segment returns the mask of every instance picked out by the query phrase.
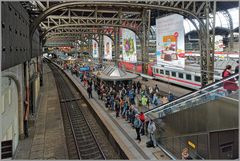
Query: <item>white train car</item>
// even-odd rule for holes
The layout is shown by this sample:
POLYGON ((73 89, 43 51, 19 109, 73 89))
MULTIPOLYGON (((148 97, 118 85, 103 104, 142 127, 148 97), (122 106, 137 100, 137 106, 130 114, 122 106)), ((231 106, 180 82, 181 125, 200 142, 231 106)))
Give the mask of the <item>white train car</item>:
MULTIPOLYGON (((200 71, 200 68, 195 68, 197 69, 192 68, 192 70, 190 70, 187 68, 182 68, 184 69, 178 68, 167 67, 157 66, 152 66, 153 76, 156 80, 157 79, 174 84, 175 84, 189 88, 193 89, 197 89, 201 88, 201 73, 196 71, 200 71)), ((223 77, 220 76, 220 74, 216 75, 214 75, 214 81, 219 80, 223 77)))

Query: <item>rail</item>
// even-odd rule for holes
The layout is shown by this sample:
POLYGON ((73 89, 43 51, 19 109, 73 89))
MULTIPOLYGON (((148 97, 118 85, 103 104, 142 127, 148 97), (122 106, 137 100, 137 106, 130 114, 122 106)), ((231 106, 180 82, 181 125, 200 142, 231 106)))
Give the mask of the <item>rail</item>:
MULTIPOLYGON (((80 149, 77 143, 78 143, 78 139, 77 139, 73 125, 73 121, 70 115, 69 108, 67 108, 67 102, 62 102, 60 103, 64 103, 65 108, 67 112, 67 114, 69 121, 71 129, 74 139, 75 144, 76 146, 79 159, 82 159, 80 149)), ((99 151, 103 159, 106 160, 106 157, 103 152, 99 145, 95 136, 90 126, 90 125, 85 116, 81 110, 79 110, 82 116, 81 116, 84 120, 92 136, 95 143, 96 144, 99 151)), ((60 89, 60 91, 64 91, 66 90, 62 88, 65 86, 61 85, 58 85, 58 86, 60 89)), ((69 88, 70 95, 74 96, 74 95, 70 89, 69 88)), ((59 71, 58 70, 54 70, 59 74, 59 76, 61 75, 59 71)), ((60 79, 64 82, 66 81, 61 77, 60 79)))
POLYGON ((149 114, 147 113, 153 112, 157 110, 162 110, 170 105, 174 105, 182 103, 183 101, 187 101, 184 99, 188 98, 192 98, 196 97, 196 94, 200 94, 205 93, 205 91, 210 89, 216 86, 218 86, 225 82, 238 76, 240 74, 236 73, 238 74, 234 74, 228 77, 224 78, 223 79, 216 82, 214 82, 206 86, 201 88, 198 90, 187 94, 175 100, 159 106, 144 112, 144 114, 149 114))

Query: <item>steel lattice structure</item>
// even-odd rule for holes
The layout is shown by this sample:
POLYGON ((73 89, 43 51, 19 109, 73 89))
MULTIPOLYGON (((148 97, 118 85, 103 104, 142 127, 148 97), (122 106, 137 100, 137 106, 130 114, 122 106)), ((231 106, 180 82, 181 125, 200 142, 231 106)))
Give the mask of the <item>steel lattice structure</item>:
MULTIPOLYGON (((202 84, 203 86, 212 81, 213 81, 214 45, 214 39, 209 38, 215 33, 213 31, 210 35, 210 30, 215 28, 214 24, 216 16, 210 17, 210 14, 215 15, 216 11, 216 8, 222 7, 223 5, 216 6, 221 3, 205 1, 131 1, 125 2, 111 1, 91 1, 69 2, 55 2, 55 3, 47 1, 46 3, 38 1, 34 6, 39 13, 38 17, 34 18, 31 26, 30 37, 39 26, 43 32, 42 35, 42 40, 53 43, 55 41, 70 41, 81 40, 86 43, 91 42, 87 39, 93 39, 99 42, 99 52, 101 55, 103 48, 103 35, 109 36, 114 41, 116 60, 119 55, 119 28, 127 28, 136 33, 140 40, 142 51, 143 72, 146 73, 147 71, 148 55, 147 57, 148 42, 150 31, 150 27, 152 22, 157 16, 169 13, 176 13, 182 15, 190 20, 196 28, 199 34, 200 40, 201 64, 201 72, 202 84), (65 37, 69 37, 69 39, 63 38, 65 37)), ((226 13, 225 15, 229 17, 229 21, 231 25, 231 19, 230 15, 226 13)), ((101 62, 101 57, 99 61, 101 62)))

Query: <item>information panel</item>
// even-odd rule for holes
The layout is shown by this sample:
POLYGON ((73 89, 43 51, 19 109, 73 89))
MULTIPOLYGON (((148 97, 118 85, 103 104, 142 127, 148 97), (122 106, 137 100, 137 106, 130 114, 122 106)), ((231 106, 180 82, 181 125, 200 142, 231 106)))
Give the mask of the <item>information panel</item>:
POLYGON ((122 29, 122 49, 123 59, 124 61, 136 63, 137 62, 136 45, 136 34, 132 31, 128 29, 122 29))
POLYGON ((93 58, 98 58, 99 57, 98 50, 98 43, 94 40, 92 40, 92 50, 93 48, 92 53, 93 51, 92 55, 93 53, 93 58))
POLYGON ((172 14, 174 15, 167 16, 162 18, 156 19, 156 46, 157 64, 167 65, 179 67, 184 68, 185 64, 184 51, 185 53, 184 42, 184 31, 183 20, 184 20, 183 16, 176 14, 172 14))
POLYGON ((109 37, 105 36, 104 37, 104 58, 110 60, 112 59, 112 41, 109 37))

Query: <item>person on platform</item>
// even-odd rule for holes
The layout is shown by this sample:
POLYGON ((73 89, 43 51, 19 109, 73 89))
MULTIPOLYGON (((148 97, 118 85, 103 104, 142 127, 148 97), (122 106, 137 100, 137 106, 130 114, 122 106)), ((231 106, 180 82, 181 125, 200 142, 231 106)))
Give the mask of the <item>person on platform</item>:
POLYGON ((155 149, 156 145, 156 141, 155 136, 156 127, 154 121, 151 119, 150 118, 148 125, 148 130, 147 128, 149 136, 151 142, 153 142, 153 146, 155 149))
POLYGON ((87 89, 87 90, 89 97, 89 98, 93 98, 92 95, 92 87, 89 85, 87 89))
POLYGON ((138 80, 137 85, 137 92, 139 95, 141 88, 141 84, 138 80))
POLYGON ((120 107, 120 101, 119 97, 116 97, 115 101, 115 105, 116 117, 119 117, 120 107))
POLYGON ((135 126, 137 136, 136 140, 139 140, 139 144, 141 142, 141 138, 140 133, 141 124, 142 124, 140 119, 139 118, 138 114, 135 115, 134 124, 134 128, 135 126))
MULTIPOLYGON (((227 80, 223 82, 223 86, 225 90, 226 89, 229 95, 230 93, 231 95, 232 91, 234 91, 238 90, 238 87, 235 81, 237 81, 233 78, 228 80, 227 80)), ((231 75, 232 75, 231 70, 232 66, 231 68, 231 65, 227 65, 222 74, 222 77, 225 78, 231 75)))
POLYGON ((140 121, 141 119, 142 124, 140 132, 142 135, 145 135, 144 126, 145 128, 144 124, 145 126, 145 116, 143 112, 140 112, 139 117, 140 121))
POLYGON ((168 100, 170 102, 174 100, 174 97, 172 93, 170 92, 169 91, 168 100))
POLYGON ((158 84, 156 84, 154 89, 157 94, 159 91, 160 91, 157 85, 158 84))
POLYGON ((148 98, 144 95, 143 95, 141 100, 141 104, 146 107, 147 105, 148 98))

